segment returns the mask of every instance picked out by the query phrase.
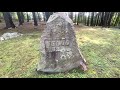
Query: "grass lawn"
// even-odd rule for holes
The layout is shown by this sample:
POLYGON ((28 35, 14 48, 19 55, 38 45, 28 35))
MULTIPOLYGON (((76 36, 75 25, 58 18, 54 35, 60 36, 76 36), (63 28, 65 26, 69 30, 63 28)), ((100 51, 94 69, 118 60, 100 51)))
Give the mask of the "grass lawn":
POLYGON ((38 74, 35 70, 37 66, 37 64, 40 59, 40 54, 39 50, 40 42, 40 37, 41 33, 38 31, 36 31, 32 33, 27 34, 27 33, 22 36, 8 40, 1 42, 0 43, 0 77, 3 78, 119 78, 120 76, 120 30, 114 29, 108 29, 94 28, 88 27, 90 28, 85 27, 87 28, 77 28, 75 32, 76 32, 77 42, 87 62, 88 70, 89 71, 84 72, 79 69, 80 68, 74 69, 72 70, 67 73, 51 74, 48 75, 44 74, 38 74))

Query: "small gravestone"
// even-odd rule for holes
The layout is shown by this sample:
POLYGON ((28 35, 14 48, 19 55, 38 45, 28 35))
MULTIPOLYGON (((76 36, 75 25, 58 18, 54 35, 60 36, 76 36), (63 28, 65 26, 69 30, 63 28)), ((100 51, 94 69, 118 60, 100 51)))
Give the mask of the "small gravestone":
POLYGON ((8 33, 4 33, 0 38, 0 42, 1 41, 13 38, 20 36, 24 35, 23 34, 16 32, 6 32, 8 33))
POLYGON ((73 23, 72 21, 68 16, 61 12, 62 13, 55 13, 52 15, 50 17, 47 22, 46 27, 46 28, 43 32, 43 33, 41 37, 41 50, 40 48, 41 54, 41 60, 39 62, 37 69, 37 71, 47 72, 47 73, 64 72, 70 70, 74 68, 80 67, 84 70, 87 70, 86 66, 86 62, 83 58, 82 54, 81 54, 77 44, 74 30, 73 23))

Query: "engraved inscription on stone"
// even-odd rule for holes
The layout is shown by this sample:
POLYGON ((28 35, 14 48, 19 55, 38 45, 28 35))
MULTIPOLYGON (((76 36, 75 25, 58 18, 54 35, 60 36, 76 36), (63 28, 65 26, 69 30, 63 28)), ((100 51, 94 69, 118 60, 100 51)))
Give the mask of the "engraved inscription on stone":
POLYGON ((48 40, 45 40, 45 45, 46 49, 48 52, 55 51, 59 50, 61 46, 69 46, 70 43, 69 40, 50 40, 52 41, 48 40))
POLYGON ((46 52, 61 51, 61 53, 60 53, 60 59, 67 59, 67 58, 70 58, 72 56, 72 52, 70 48, 63 48, 63 46, 67 46, 68 47, 70 43, 69 40, 61 39, 61 40, 60 39, 58 40, 57 38, 56 40, 51 40, 51 41, 50 40, 45 40, 46 52), (62 48, 63 48, 63 49, 62 48))

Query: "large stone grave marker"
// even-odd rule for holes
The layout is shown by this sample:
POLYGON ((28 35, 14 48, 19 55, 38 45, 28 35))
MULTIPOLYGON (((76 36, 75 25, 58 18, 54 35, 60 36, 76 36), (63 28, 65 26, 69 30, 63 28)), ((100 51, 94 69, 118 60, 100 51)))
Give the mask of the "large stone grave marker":
POLYGON ((48 72, 46 73, 63 72, 70 70, 74 68, 80 67, 84 70, 87 70, 86 66, 86 62, 81 53, 76 42, 76 39, 74 29, 73 23, 71 19, 66 15, 64 13, 60 12, 61 13, 55 13, 52 15, 50 17, 47 22, 46 27, 46 28, 43 32, 42 36, 41 37, 41 44, 40 42, 41 47, 40 52, 41 50, 41 59, 38 64, 37 71, 48 72))

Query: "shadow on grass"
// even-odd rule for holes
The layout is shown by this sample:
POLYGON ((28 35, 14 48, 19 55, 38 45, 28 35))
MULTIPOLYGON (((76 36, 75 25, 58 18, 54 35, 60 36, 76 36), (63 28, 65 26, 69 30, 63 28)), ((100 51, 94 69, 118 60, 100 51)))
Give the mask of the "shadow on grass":
POLYGON ((84 74, 85 72, 79 68, 75 68, 68 71, 62 72, 53 72, 49 73, 47 72, 37 71, 37 69, 35 70, 38 75, 48 75, 55 74, 53 75, 64 74, 68 74, 69 73, 70 74, 75 73, 79 73, 84 74))

